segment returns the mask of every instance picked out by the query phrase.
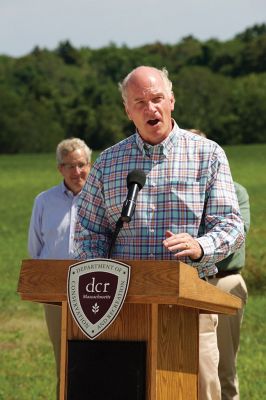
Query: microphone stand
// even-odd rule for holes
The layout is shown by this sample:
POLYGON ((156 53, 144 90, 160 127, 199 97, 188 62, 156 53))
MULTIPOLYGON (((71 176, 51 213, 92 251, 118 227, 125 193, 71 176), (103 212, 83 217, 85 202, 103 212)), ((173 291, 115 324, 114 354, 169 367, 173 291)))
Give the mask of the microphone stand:
POLYGON ((109 248, 108 255, 108 259, 110 259, 113 251, 116 240, 120 231, 123 226, 124 220, 123 222, 122 217, 120 217, 117 222, 115 230, 112 236, 112 239, 109 248))

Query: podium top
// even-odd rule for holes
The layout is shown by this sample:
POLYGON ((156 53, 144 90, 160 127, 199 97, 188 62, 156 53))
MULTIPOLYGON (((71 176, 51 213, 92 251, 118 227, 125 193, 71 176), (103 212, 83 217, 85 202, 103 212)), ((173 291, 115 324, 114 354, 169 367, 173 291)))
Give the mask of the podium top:
MULTIPOLYGON (((208 312, 230 314, 234 314, 241 306, 241 299, 218 289, 214 286, 204 281, 199 278, 196 270, 192 267, 181 262, 169 260, 163 261, 139 260, 135 261, 129 260, 121 260, 122 262, 131 266, 131 276, 127 295, 125 301, 129 303, 150 304, 174 304, 198 309, 203 312, 208 312)), ((27 300, 44 303, 60 303, 67 300, 67 279, 69 267, 75 263, 75 260, 52 260, 48 259, 44 260, 29 259, 22 262, 18 286, 18 292, 22 300, 27 300)))

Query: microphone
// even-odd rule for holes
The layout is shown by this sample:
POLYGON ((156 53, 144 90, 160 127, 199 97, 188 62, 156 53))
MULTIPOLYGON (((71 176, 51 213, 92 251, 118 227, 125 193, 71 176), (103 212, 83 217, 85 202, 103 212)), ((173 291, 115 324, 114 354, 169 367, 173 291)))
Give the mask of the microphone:
POLYGON ((126 222, 126 223, 130 222, 135 211, 136 203, 138 194, 145 184, 146 180, 146 176, 143 170, 137 169, 130 171, 127 177, 127 184, 128 192, 127 197, 124 203, 123 202, 123 206, 120 218, 122 222, 126 222))
POLYGON ((135 210, 138 193, 144 185, 146 181, 146 176, 144 172, 140 169, 136 169, 128 173, 127 179, 127 184, 128 192, 127 197, 123 205, 121 215, 116 223, 115 230, 111 238, 111 241, 108 252, 108 258, 110 259, 113 251, 116 240, 120 231, 123 226, 124 222, 130 222, 135 210))

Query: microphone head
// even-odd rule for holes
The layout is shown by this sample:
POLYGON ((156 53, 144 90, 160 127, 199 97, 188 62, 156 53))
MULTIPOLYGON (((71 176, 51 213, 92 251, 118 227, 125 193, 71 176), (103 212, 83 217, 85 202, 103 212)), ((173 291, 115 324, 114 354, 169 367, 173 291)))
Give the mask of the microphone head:
POLYGON ((146 176, 143 170, 139 169, 136 169, 129 172, 127 178, 127 188, 129 188, 131 184, 137 184, 139 188, 140 191, 142 188, 145 184, 146 180, 146 176))

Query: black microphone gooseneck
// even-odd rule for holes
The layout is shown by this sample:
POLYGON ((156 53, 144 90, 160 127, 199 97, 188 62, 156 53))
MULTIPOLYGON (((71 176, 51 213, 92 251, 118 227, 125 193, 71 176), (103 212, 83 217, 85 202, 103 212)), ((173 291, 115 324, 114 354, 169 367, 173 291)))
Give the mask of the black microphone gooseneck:
POLYGON ((108 258, 110 258, 118 235, 120 231, 123 226, 124 222, 129 223, 131 220, 135 211, 136 204, 137 198, 139 192, 145 184, 146 180, 146 176, 143 170, 137 169, 128 173, 127 180, 127 184, 128 192, 127 197, 123 204, 121 215, 117 221, 115 230, 113 234, 108 253, 108 258))

